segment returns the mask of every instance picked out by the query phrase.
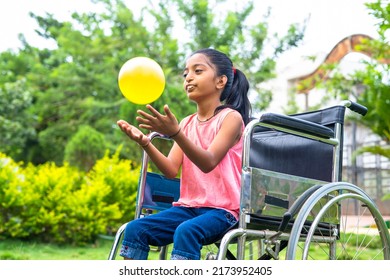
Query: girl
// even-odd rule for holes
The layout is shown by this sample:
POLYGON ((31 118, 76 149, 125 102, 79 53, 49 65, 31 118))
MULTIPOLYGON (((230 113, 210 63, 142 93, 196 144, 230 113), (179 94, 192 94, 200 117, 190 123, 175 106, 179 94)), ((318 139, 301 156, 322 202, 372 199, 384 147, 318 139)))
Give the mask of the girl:
POLYGON ((197 104, 197 112, 185 118, 179 123, 167 105, 164 106, 164 113, 160 113, 151 106, 147 105, 149 113, 139 110, 137 120, 142 128, 168 135, 175 141, 167 157, 162 154, 139 129, 122 120, 118 121, 118 127, 141 146, 164 175, 169 178, 176 177, 181 167, 181 183, 179 200, 173 203, 173 207, 150 216, 132 221, 126 227, 120 255, 126 259, 148 259, 149 245, 163 246, 173 243, 171 258, 185 260, 199 259, 202 246, 216 242, 237 222, 239 209, 242 146, 242 134, 245 126, 248 122, 251 108, 248 96, 249 84, 244 74, 233 66, 232 62, 225 54, 213 49, 202 49, 193 53, 187 60, 183 75, 184 79, 184 89, 190 100, 197 104))

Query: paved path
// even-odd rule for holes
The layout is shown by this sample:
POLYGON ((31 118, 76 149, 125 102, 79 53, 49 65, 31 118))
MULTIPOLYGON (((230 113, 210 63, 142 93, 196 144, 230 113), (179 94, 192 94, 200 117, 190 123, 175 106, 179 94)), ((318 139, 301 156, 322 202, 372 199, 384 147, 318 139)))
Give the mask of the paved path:
MULTIPOLYGON (((347 228, 352 228, 361 227, 366 228, 370 227, 375 228, 375 222, 372 216, 348 216, 347 223, 347 228)), ((390 216, 383 216, 384 220, 387 224, 390 224, 390 216)))

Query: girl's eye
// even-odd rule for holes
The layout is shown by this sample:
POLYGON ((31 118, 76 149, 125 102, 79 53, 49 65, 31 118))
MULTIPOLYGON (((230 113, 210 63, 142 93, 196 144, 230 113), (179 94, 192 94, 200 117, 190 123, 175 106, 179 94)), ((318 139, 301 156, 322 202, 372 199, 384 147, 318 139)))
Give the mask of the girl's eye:
MULTIPOLYGON (((203 72, 203 69, 196 69, 192 71, 196 74, 199 74, 203 72)), ((186 78, 188 76, 189 72, 184 72, 182 76, 184 77, 182 78, 186 78)))

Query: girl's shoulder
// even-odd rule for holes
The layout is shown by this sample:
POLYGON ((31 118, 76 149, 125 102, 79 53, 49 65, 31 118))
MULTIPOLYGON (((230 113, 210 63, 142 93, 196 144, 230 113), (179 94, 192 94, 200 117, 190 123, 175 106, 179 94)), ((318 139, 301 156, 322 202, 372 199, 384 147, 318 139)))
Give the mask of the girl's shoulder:
POLYGON ((220 116, 224 118, 227 115, 232 112, 237 112, 238 114, 238 111, 234 109, 227 107, 225 108, 223 108, 219 113, 220 116))
POLYGON ((241 122, 243 130, 245 127, 245 125, 241 115, 237 110, 230 108, 225 108, 221 110, 218 115, 221 115, 217 118, 216 122, 217 121, 219 127, 222 127, 222 124, 225 123, 229 125, 229 126, 232 125, 232 121, 237 122, 241 122), (232 114, 235 114, 234 117, 230 117, 229 120, 226 120, 227 118, 227 116, 232 116, 232 114))
POLYGON ((227 108, 222 109, 217 115, 220 121, 224 120, 228 114, 234 113, 238 115, 240 115, 240 114, 237 110, 230 108, 227 107, 227 108))

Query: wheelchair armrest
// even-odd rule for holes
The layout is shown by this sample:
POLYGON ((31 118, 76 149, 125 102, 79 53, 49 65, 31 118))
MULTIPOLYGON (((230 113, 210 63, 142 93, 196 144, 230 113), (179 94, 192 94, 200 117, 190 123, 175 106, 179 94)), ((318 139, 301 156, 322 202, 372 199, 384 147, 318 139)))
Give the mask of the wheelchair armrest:
POLYGON ((328 127, 315 123, 301 119, 295 118, 291 116, 277 114, 275 113, 264 113, 260 118, 259 122, 275 126, 275 128, 279 127, 291 130, 296 131, 302 132, 307 134, 328 139, 334 137, 334 131, 328 127))

